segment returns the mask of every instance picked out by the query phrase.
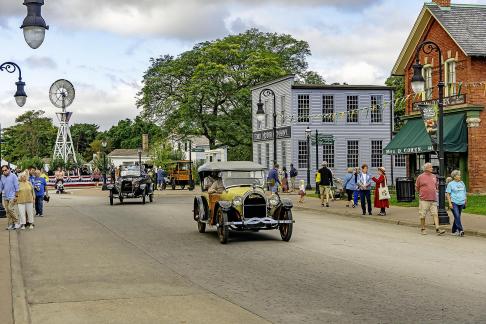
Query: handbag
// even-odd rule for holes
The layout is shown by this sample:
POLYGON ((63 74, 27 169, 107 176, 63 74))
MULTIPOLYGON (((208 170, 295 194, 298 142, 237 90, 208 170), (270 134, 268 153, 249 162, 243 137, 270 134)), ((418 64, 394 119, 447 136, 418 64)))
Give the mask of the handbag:
POLYGON ((320 184, 321 180, 321 175, 319 171, 318 173, 317 171, 315 180, 317 184, 320 184))
POLYGON ((43 200, 47 202, 49 202, 50 198, 50 196, 48 195, 44 195, 43 200))
POLYGON ((378 190, 379 196, 379 200, 387 200, 391 199, 391 198, 388 187, 387 188, 386 178, 385 176, 384 185, 385 186, 380 186, 378 190))

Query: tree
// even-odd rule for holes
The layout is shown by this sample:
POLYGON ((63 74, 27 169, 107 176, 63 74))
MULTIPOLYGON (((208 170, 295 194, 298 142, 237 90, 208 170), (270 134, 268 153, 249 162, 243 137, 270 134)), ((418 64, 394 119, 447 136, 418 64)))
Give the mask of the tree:
POLYGON ((394 92, 394 105, 395 127, 394 131, 399 131, 403 124, 401 118, 405 113, 406 102, 404 100, 404 76, 390 76, 385 82, 386 85, 393 88, 394 92))
MULTIPOLYGON (((166 55, 156 59, 151 59, 151 65, 144 76, 144 86, 138 95, 137 106, 142 109, 142 116, 163 125, 165 135, 174 134, 185 136, 203 136, 207 138, 212 149, 222 146, 235 147, 240 146, 251 147, 251 87, 261 83, 289 74, 304 75, 308 65, 306 59, 310 54, 309 45, 304 41, 299 41, 288 35, 273 33, 265 33, 252 29, 244 33, 197 44, 190 50, 183 53, 176 57, 166 55)), ((245 153, 244 156, 235 156, 239 159, 251 159, 251 150, 238 150, 245 153)))
POLYGON ((304 73, 303 73, 302 77, 298 81, 298 83, 305 84, 324 84, 326 83, 324 79, 318 72, 312 71, 308 71, 304 73))
POLYGON ((52 156, 57 130, 54 126, 51 119, 44 116, 45 111, 39 110, 30 110, 18 116, 15 120, 16 124, 4 130, 3 143, 3 148, 6 159, 10 161, 18 161, 22 159, 27 159, 35 157, 43 158, 52 156))
POLYGON ((19 161, 17 166, 22 170, 24 170, 30 167, 34 167, 38 169, 42 169, 44 166, 44 164, 41 158, 37 157, 27 158, 29 157, 25 157, 19 161))
MULTIPOLYGON (((133 121, 129 119, 120 120, 117 125, 111 127, 107 132, 99 133, 97 139, 101 143, 102 138, 108 139, 108 141, 113 148, 121 148, 132 149, 140 147, 142 144, 142 134, 148 134, 150 143, 154 143, 163 139, 163 132, 161 128, 154 123, 139 116, 137 116, 133 121)), ((91 151, 93 154, 99 151, 91 151)))
POLYGON ((70 127, 74 147, 76 152, 80 154, 85 158, 90 159, 89 145, 95 140, 99 132, 99 126, 95 124, 79 123, 81 124, 75 124, 70 127))
POLYGON ((175 150, 168 142, 165 141, 155 144, 151 150, 151 154, 154 165, 159 166, 166 166, 169 162, 173 161, 182 160, 184 157, 184 153, 180 150, 175 150))

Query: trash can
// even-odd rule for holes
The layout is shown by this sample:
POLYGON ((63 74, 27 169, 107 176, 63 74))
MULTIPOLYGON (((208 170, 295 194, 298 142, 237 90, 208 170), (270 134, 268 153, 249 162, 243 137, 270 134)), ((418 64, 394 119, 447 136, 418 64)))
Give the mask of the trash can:
POLYGON ((414 179, 412 178, 397 178, 396 181, 396 189, 397 201, 400 202, 410 202, 414 200, 415 200, 415 188, 414 179))

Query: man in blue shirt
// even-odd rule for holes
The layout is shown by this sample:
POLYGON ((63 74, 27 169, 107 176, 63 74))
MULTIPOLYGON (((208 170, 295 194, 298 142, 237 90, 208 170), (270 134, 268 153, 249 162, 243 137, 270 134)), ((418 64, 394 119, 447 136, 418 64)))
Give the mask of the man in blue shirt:
POLYGON ((278 175, 278 171, 279 165, 277 164, 275 164, 273 169, 270 170, 268 175, 267 180, 270 186, 271 192, 276 193, 278 190, 278 186, 280 185, 280 181, 278 175))
POLYGON ((157 185, 158 185, 160 190, 163 190, 163 184, 165 180, 166 174, 164 169, 160 167, 157 171, 157 185))
POLYGON ((6 211, 8 222, 7 230, 17 229, 21 227, 18 223, 18 218, 16 212, 16 202, 19 189, 19 185, 17 177, 15 174, 11 173, 9 167, 5 165, 1 167, 2 175, 0 179, 0 189, 3 193, 3 205, 6 211))
POLYGON ((43 217, 43 205, 44 197, 47 193, 47 185, 46 181, 42 176, 41 178, 41 174, 40 170, 36 170, 35 172, 34 185, 34 191, 36 196, 35 200, 35 204, 36 216, 43 217))

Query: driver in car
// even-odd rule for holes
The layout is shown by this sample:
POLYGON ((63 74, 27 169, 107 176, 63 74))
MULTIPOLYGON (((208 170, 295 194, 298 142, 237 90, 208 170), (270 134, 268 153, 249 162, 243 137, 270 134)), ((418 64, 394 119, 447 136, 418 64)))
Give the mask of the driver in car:
POLYGON ((214 181, 209 188, 208 191, 209 194, 221 194, 225 190, 221 176, 221 173, 214 178, 214 181))

